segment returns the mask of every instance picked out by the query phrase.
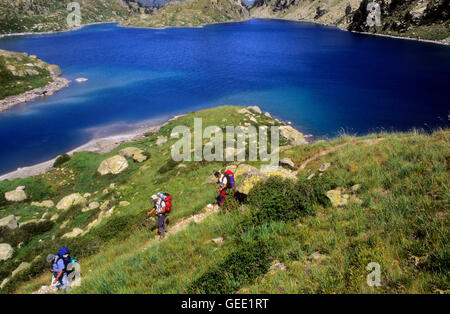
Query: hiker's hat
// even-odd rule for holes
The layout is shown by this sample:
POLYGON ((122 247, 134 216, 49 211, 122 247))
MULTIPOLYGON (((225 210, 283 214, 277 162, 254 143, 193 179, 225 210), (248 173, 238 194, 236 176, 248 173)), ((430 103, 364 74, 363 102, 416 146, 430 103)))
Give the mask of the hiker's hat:
POLYGON ((159 199, 158 198, 157 195, 152 195, 152 199, 155 200, 159 199))

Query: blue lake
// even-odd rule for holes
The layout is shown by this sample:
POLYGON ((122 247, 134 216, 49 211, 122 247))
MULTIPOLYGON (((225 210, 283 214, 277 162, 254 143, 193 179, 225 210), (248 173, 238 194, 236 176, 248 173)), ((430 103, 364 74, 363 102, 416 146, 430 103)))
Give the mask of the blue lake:
POLYGON ((290 121, 304 133, 332 137, 342 132, 361 134, 382 130, 401 131, 417 128, 431 129, 449 125, 450 93, 450 47, 426 43, 355 34, 308 23, 273 20, 252 20, 247 22, 211 25, 203 28, 178 28, 159 30, 123 28, 111 23, 89 26, 76 31, 55 34, 9 37, 0 39, 0 48, 33 54, 47 62, 60 65, 66 78, 87 77, 89 81, 81 84, 73 82, 70 86, 51 97, 20 105, 0 114, 0 174, 49 159, 83 144, 91 139, 136 128, 143 124, 158 123, 173 115, 224 104, 243 105, 257 105, 279 118, 290 121))

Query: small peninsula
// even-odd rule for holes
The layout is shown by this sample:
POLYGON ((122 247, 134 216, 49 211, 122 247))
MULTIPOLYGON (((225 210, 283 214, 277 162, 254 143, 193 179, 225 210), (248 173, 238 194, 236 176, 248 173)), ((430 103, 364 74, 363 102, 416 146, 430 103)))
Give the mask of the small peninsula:
POLYGON ((3 50, 0 49, 0 84, 2 87, 0 90, 0 112, 8 109, 18 104, 27 102, 39 97, 49 96, 69 85, 69 81, 61 76, 62 72, 59 66, 47 63, 37 58, 37 56, 3 50))

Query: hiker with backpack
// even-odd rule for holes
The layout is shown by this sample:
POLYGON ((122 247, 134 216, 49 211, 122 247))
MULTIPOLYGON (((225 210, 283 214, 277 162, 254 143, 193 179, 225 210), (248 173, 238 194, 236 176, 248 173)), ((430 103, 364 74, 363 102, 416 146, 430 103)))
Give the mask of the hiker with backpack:
POLYGON ((165 234, 168 230, 167 224, 165 220, 167 213, 169 213, 171 209, 171 198, 170 194, 159 193, 156 195, 152 195, 152 199, 154 203, 154 206, 151 211, 147 212, 147 216, 150 216, 154 211, 158 218, 158 229, 160 236, 160 240, 164 238, 165 234))
POLYGON ((55 287, 59 289, 65 289, 68 285, 68 273, 67 266, 72 263, 72 259, 70 256, 70 251, 65 247, 61 247, 56 255, 49 255, 48 260, 50 259, 52 263, 51 273, 53 274, 52 279, 51 286, 55 287))
POLYGON ((217 202, 219 206, 223 206, 223 204, 226 198, 227 194, 227 190, 230 189, 234 188, 234 173, 229 170, 227 170, 224 175, 219 171, 215 173, 215 176, 218 180, 217 184, 218 182, 219 188, 218 187, 217 191, 219 194, 218 199, 217 197, 217 202))

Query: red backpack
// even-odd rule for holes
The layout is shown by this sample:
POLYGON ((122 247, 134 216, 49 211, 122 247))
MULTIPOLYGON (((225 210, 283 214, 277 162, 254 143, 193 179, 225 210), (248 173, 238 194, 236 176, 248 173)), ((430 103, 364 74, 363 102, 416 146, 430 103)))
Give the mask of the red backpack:
POLYGON ((164 201, 166 205, 166 209, 165 212, 169 213, 171 210, 172 205, 171 200, 171 195, 168 193, 158 193, 158 196, 164 201))

